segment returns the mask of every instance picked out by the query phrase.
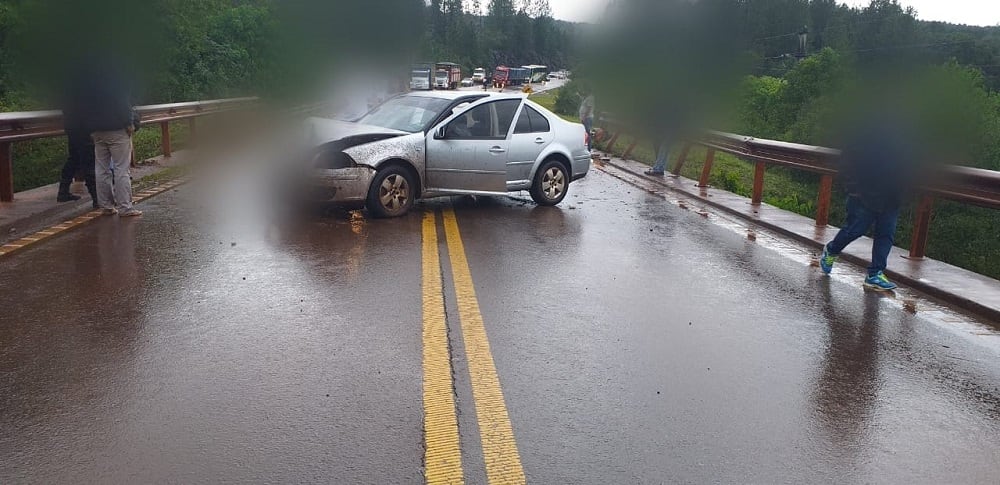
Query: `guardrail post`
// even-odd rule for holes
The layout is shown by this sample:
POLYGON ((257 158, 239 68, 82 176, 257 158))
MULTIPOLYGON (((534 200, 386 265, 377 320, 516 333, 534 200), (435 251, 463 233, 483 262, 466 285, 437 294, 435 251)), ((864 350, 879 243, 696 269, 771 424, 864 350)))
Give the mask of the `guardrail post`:
POLYGON ((671 173, 675 176, 679 176, 683 167, 690 149, 690 143, 685 143, 682 148, 682 149, 675 162, 675 164, 671 173))
POLYGON ((613 147, 617 141, 620 135, 620 132, 616 132, 612 134, 612 135, 606 146, 605 151, 609 153, 609 154, 613 154, 613 147))
POLYGON ((188 119, 189 126, 189 130, 188 145, 193 145, 196 141, 197 137, 196 135, 197 131, 196 122, 196 117, 192 117, 188 119))
POLYGON ((755 167, 752 197, 752 205, 757 206, 761 205, 763 194, 763 188, 766 165, 764 162, 756 162, 755 167))
POLYGON ((624 159, 629 159, 629 158, 639 142, 636 138, 627 148, 623 154, 622 157, 624 159))
POLYGON ((818 197, 816 217, 816 223, 817 227, 826 227, 829 222, 829 212, 832 193, 833 179, 833 175, 826 174, 821 177, 818 197))
POLYGON ((172 155, 170 140, 169 121, 163 121, 160 123, 161 133, 161 145, 162 153, 164 157, 171 157, 172 155))
POLYGON ((12 142, 2 142, 0 145, 0 202, 12 202, 14 193, 13 187, 12 154, 12 142))
POLYGON ((925 257, 929 233, 929 226, 934 200, 931 195, 923 195, 920 199, 915 215, 915 219, 912 242, 909 257, 912 259, 922 259, 925 257))
POLYGON ((708 187, 710 179, 711 171, 713 167, 715 154, 715 150, 710 148, 706 153, 706 157, 700 178, 699 180, 698 187, 708 187))

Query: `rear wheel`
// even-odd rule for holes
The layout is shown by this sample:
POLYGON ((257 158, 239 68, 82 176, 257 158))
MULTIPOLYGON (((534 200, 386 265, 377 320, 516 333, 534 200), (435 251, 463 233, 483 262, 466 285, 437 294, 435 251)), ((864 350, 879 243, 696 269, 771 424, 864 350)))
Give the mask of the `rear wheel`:
POLYGON ((532 198, 537 204, 545 206, 553 206, 559 204, 564 198, 567 192, 570 181, 569 175, 565 165, 555 160, 548 160, 541 165, 533 181, 530 192, 532 198))
POLYGON ((390 166, 378 172, 369 190, 366 205, 367 209, 376 217, 385 218, 402 216, 408 212, 414 203, 416 185, 411 171, 399 166, 390 166))

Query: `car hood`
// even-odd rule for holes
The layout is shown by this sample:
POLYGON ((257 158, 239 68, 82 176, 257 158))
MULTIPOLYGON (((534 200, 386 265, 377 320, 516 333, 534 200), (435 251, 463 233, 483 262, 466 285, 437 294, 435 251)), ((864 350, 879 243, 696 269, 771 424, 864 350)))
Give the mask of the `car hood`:
POLYGON ((307 130, 310 142, 316 146, 336 141, 351 141, 340 148, 344 148, 410 134, 404 131, 353 122, 314 117, 306 120, 307 130))

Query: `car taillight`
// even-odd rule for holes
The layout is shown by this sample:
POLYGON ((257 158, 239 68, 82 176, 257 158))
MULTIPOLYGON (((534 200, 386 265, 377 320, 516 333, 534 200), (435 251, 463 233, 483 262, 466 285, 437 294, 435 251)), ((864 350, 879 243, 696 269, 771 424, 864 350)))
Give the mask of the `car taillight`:
POLYGON ((589 146, 590 133, 586 132, 586 130, 585 129, 584 146, 589 146))

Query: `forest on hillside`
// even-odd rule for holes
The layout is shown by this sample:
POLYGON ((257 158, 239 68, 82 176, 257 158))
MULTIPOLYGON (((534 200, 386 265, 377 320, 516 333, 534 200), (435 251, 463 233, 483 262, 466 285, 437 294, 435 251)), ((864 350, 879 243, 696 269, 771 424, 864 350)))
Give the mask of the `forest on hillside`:
POLYGON ((68 77, 63 69, 76 57, 114 50, 131 64, 140 82, 136 102, 142 104, 247 95, 308 95, 339 73, 363 68, 404 75, 413 61, 457 61, 466 69, 535 63, 569 69, 575 61, 576 25, 552 19, 548 0, 310 0, 291 2, 276 0, 106 0, 90 2, 63 0, 0 0, 0 112, 46 107, 46 93, 68 77))
MULTIPOLYGON (((928 136, 934 136, 950 162, 1000 170, 1000 61, 1000 28, 962 26, 916 20, 915 11, 903 7, 895 0, 874 0, 865 8, 850 8, 830 0, 706 0, 695 3, 679 1, 618 0, 613 2, 599 28, 585 39, 576 77, 599 93, 604 108, 641 125, 655 127, 665 117, 696 111, 701 124, 760 137, 812 144, 835 144, 837 126, 859 102, 893 96, 908 107, 928 136)), ((560 104, 567 111, 576 101, 571 98, 560 104)), ((580 86, 562 93, 570 98, 580 86)))

